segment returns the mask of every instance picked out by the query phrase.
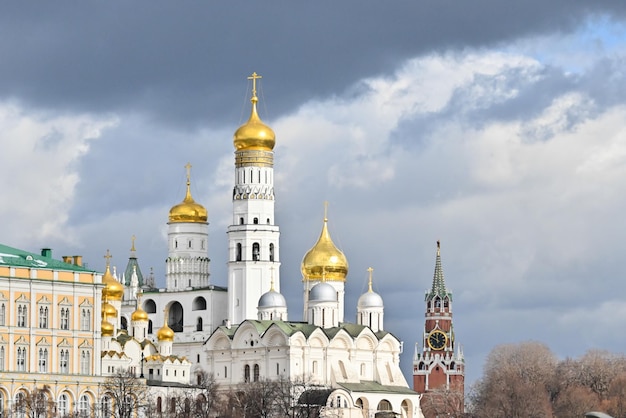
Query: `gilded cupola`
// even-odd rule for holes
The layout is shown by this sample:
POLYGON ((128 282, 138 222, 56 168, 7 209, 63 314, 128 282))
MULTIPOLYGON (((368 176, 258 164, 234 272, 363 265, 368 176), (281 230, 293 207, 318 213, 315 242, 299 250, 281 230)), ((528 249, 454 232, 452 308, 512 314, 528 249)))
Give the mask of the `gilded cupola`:
POLYGON ((170 209, 169 216, 169 223, 207 223, 208 217, 206 208, 195 202, 191 194, 190 187, 190 172, 191 166, 188 162, 186 166, 187 172, 186 195, 183 201, 170 209))
POLYGON ((103 277, 102 282, 105 286, 102 292, 103 299, 110 301, 121 301, 123 297, 124 291, 124 286, 113 277, 110 270, 109 260, 111 257, 108 249, 105 257, 107 260, 105 273, 103 277))
POLYGON ((134 321, 149 321, 149 317, 147 312, 141 307, 141 299, 142 293, 138 293, 137 296, 137 305, 136 309, 131 315, 131 320, 134 321))
POLYGON ((275 134, 271 128, 263 123, 257 113, 257 106, 258 100, 256 88, 256 80, 262 78, 254 72, 248 79, 252 79, 253 85, 251 101, 252 105, 251 114, 247 122, 240 126, 234 134, 233 143, 237 151, 248 150, 272 151, 275 144, 275 134))
POLYGON ((157 337, 158 341, 167 341, 172 342, 174 341, 174 337, 175 335, 173 330, 168 326, 167 319, 167 311, 165 314, 165 319, 163 327, 160 328, 157 333, 157 337))
POLYGON ((101 322, 101 335, 104 337, 112 337, 114 332, 114 326, 109 322, 105 319, 104 318, 101 322))
POLYGON ((348 263, 344 254, 334 244, 330 236, 328 229, 328 220, 325 215, 322 231, 318 240, 314 246, 307 252, 303 259, 301 266, 301 270, 303 277, 303 281, 345 281, 348 273, 348 263))

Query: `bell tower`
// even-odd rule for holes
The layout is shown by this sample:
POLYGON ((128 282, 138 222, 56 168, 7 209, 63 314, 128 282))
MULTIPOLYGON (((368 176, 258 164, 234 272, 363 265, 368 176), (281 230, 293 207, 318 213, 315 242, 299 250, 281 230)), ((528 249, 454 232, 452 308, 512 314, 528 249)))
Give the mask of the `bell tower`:
POLYGON ((438 240, 434 275, 431 289, 425 294, 425 322, 421 342, 416 344, 413 365, 413 387, 415 391, 427 395, 432 391, 456 392, 461 398, 460 406, 463 406, 462 397, 464 386, 465 365, 462 349, 456 343, 453 325, 452 293, 446 288, 440 254, 440 244, 438 240))
POLYGON ((235 183, 232 196, 233 206, 233 220, 227 231, 229 246, 228 277, 228 318, 232 324, 238 324, 246 319, 257 319, 257 305, 261 297, 270 287, 280 293, 279 229, 274 216, 274 169, 273 171, 275 136, 273 130, 262 122, 257 113, 257 80, 262 77, 254 72, 248 79, 252 80, 251 114, 249 120, 237 129, 234 135, 233 142, 235 149, 235 183))

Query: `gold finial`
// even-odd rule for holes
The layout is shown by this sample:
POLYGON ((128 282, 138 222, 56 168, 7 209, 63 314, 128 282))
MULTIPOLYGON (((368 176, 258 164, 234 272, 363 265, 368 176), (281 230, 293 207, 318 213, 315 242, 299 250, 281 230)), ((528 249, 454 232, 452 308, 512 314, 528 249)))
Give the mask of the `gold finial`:
POLYGON ((367 271, 369 272, 369 279, 368 288, 368 292, 373 292, 372 287, 372 277, 373 269, 372 267, 368 267, 367 271))
POLYGON ((246 78, 249 80, 252 80, 253 85, 252 90, 252 95, 251 102, 255 102, 259 99, 257 98, 256 81, 257 79, 261 79, 263 77, 254 72, 253 72, 251 76, 246 78))
POLYGON ((440 256, 440 240, 437 240, 437 256, 440 256))
POLYGON ((131 250, 129 251, 134 252, 136 251, 135 247, 135 243, 136 237, 135 235, 132 235, 131 240, 131 250))
POLYGON ((106 254, 104 257, 106 260, 106 267, 108 268, 110 265, 110 259, 112 258, 112 254, 111 256, 109 249, 107 249, 106 254))
POLYGON ((324 201, 324 222, 326 222, 328 221, 327 217, 328 205, 328 201, 324 201))

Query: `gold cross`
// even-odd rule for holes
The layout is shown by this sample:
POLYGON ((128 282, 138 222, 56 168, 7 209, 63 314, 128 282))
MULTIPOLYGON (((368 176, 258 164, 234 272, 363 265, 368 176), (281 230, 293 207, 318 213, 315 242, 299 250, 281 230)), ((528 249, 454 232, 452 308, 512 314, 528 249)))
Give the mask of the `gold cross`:
POLYGON ((185 167, 187 171, 187 182, 189 185, 190 181, 190 170, 192 166, 189 162, 185 165, 185 167))
POLYGON ((256 81, 257 79, 261 79, 263 77, 254 72, 253 73, 250 77, 247 77, 248 80, 252 80, 253 84, 252 95, 254 97, 256 97, 256 81))
POLYGON ((328 201, 324 201, 324 221, 326 222, 328 220, 327 217, 328 205, 328 201))
POLYGON ((109 266, 110 262, 111 257, 112 259, 112 254, 111 256, 109 249, 107 249, 106 254, 104 257, 106 260, 106 265, 109 266))
POLYGON ((132 244, 131 245, 131 250, 129 251, 136 251, 135 248, 135 244, 136 236, 134 235, 132 235, 131 240, 132 244))
POLYGON ((373 269, 372 267, 368 267, 367 271, 369 272, 369 286, 368 291, 370 292, 374 291, 372 289, 372 277, 373 269))

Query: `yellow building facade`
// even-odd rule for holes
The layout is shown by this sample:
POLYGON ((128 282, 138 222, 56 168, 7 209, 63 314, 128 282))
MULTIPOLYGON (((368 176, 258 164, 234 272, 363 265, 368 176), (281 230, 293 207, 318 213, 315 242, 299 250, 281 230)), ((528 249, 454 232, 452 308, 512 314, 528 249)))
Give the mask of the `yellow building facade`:
POLYGON ((81 256, 63 257, 63 261, 53 259, 50 249, 43 249, 40 254, 31 253, 6 246, 0 244, 0 418, 11 416, 27 416, 35 397, 45 400, 45 416, 64 416, 77 413, 86 416, 105 416, 100 412, 111 404, 101 392, 102 380, 100 367, 101 349, 100 332, 102 275, 83 267, 81 256))

